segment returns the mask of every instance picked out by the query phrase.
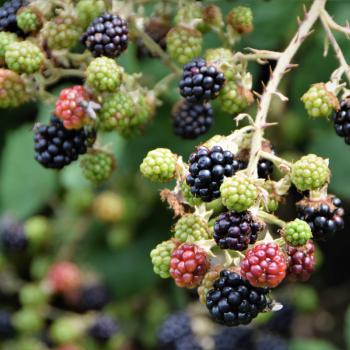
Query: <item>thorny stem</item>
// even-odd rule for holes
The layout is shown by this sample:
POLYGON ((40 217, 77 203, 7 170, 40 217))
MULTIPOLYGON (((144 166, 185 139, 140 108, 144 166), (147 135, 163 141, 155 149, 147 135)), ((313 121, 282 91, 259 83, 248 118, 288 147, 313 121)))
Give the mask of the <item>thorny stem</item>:
POLYGON ((343 71, 342 73, 345 73, 350 83, 350 68, 339 45, 336 40, 329 26, 329 24, 327 20, 327 16, 326 15, 327 13, 324 9, 321 13, 320 18, 328 39, 330 43, 334 50, 336 56, 341 66, 343 71))
POLYGON ((252 52, 250 53, 245 54, 241 52, 237 52, 234 56, 234 60, 237 61, 246 60, 250 61, 251 60, 256 61, 261 64, 266 64, 268 60, 277 60, 281 57, 282 53, 274 51, 264 50, 249 49, 251 48, 248 49, 252 52))
POLYGON ((348 23, 347 23, 346 27, 340 25, 333 20, 333 19, 326 10, 323 10, 322 12, 322 16, 323 18, 326 22, 328 27, 342 33, 347 34, 345 35, 350 36, 350 27, 348 23))
POLYGON ((325 5, 326 0, 314 0, 309 12, 307 12, 296 33, 287 47, 278 60, 275 68, 263 94, 261 97, 260 104, 258 107, 258 111, 255 120, 255 130, 252 138, 251 151, 248 167, 248 172, 257 177, 257 165, 259 158, 259 151, 260 151, 264 133, 264 125, 265 125, 271 101, 273 95, 277 93, 277 89, 282 78, 288 69, 294 56, 305 39, 308 35, 312 27, 319 17, 325 5))
POLYGON ((177 76, 175 73, 170 73, 170 74, 166 76, 162 79, 154 86, 153 91, 156 96, 157 96, 163 93, 167 90, 169 85, 177 76))

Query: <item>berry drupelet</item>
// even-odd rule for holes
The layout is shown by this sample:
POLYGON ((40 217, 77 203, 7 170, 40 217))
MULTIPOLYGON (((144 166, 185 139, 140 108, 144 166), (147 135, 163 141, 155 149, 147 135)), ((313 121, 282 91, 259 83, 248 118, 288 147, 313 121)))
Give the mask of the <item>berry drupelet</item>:
POLYGON ((213 146, 210 150, 205 147, 201 147, 191 154, 189 161, 189 174, 186 179, 187 183, 191 188, 191 192, 194 196, 199 197, 205 202, 209 202, 220 197, 220 187, 225 177, 230 177, 234 175, 234 173, 240 169, 240 163, 236 160, 234 158, 233 154, 229 151, 225 151, 219 146, 213 146))
POLYGON ((307 222, 311 229, 314 239, 326 239, 344 228, 344 219, 343 221, 344 210, 342 207, 342 203, 340 199, 329 195, 326 199, 318 201, 314 201, 306 199, 297 203, 297 214, 298 218, 307 222))
POLYGON ((236 326, 240 324, 249 324, 257 315, 268 307, 269 301, 267 295, 269 290, 265 288, 256 288, 251 285, 238 274, 224 269, 220 274, 220 278, 215 281, 214 288, 207 293, 206 304, 215 321, 226 325, 227 326, 236 326))
POLYGON ((214 225, 214 238, 216 242, 221 249, 229 249, 242 251, 248 248, 248 244, 254 244, 257 239, 259 231, 261 231, 263 227, 262 223, 255 221, 249 211, 240 212, 230 211, 231 212, 223 213, 219 216, 214 225))
POLYGON ((225 77, 223 73, 218 71, 215 66, 208 66, 204 58, 195 58, 184 66, 183 76, 179 83, 180 94, 190 102, 206 101, 211 99, 215 99, 218 95, 225 82, 225 77))
POLYGON ((91 146, 95 138, 92 132, 85 129, 71 130, 65 129, 62 122, 55 117, 52 117, 48 125, 38 125, 35 129, 34 135, 35 151, 35 158, 40 164, 46 168, 61 169, 65 166, 78 159, 79 155, 86 153, 88 147, 91 146))
POLYGON ((179 136, 184 139, 194 139, 201 135, 207 133, 213 123, 213 112, 211 107, 209 103, 202 104, 200 103, 190 103, 184 100, 175 106, 173 113, 173 127, 175 134, 179 136))
POLYGON ((127 49, 128 43, 128 26, 126 21, 119 16, 106 13, 96 18, 91 24, 83 35, 81 39, 84 44, 92 53, 94 57, 104 56, 112 58, 117 57, 125 50, 127 49))
POLYGON ((110 317, 106 316, 99 316, 95 321, 95 322, 90 329, 89 333, 90 333, 91 337, 100 342, 103 343, 107 342, 118 330, 118 326, 116 322, 110 317))
POLYGON ((333 121, 335 130, 338 136, 344 138, 345 143, 350 144, 350 97, 347 97, 347 98, 342 101, 341 101, 339 110, 333 114, 333 121))
POLYGON ((24 5, 26 4, 26 0, 12 0, 4 3, 0 8, 0 31, 4 31, 20 33, 20 30, 17 25, 16 14, 19 9, 24 5))

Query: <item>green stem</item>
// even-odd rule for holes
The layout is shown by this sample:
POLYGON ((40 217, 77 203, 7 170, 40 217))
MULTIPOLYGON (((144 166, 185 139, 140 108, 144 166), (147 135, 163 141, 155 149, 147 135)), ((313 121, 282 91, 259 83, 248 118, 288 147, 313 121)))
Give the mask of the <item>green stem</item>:
POLYGON ((168 88, 170 84, 177 76, 175 73, 170 73, 172 74, 167 75, 156 84, 153 89, 154 94, 157 96, 165 92, 168 88))
POLYGON ((278 225, 276 226, 284 227, 286 224, 286 222, 280 219, 274 215, 272 214, 267 213, 263 211, 258 211, 257 216, 263 220, 265 222, 269 224, 278 225))

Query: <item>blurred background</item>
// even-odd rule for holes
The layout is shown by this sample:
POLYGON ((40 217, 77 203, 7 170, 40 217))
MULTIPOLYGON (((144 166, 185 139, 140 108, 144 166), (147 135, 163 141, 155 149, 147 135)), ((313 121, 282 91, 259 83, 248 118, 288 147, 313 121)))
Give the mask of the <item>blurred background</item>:
MULTIPOLYGON (((171 279, 163 280, 153 273, 149 252, 160 241, 168 239, 173 222, 172 213, 159 198, 160 186, 152 184, 139 176, 139 165, 148 150, 158 147, 167 147, 186 159, 196 145, 216 134, 227 134, 236 127, 232 117, 215 109, 215 124, 208 134, 195 141, 184 141, 173 135, 170 110, 179 97, 175 84, 163 97, 164 104, 158 108, 155 119, 146 129, 143 136, 125 140, 116 134, 103 135, 103 143, 109 143, 117 159, 117 170, 110 181, 96 189, 83 179, 79 165, 74 164, 59 172, 43 169, 33 159, 32 129, 35 122, 48 122, 53 106, 41 104, 27 104, 18 109, 1 111, 0 146, 0 211, 2 216, 9 215, 23 222, 36 215, 47 217, 50 230, 46 239, 65 256, 69 256, 87 273, 86 279, 102 281, 106 286, 111 301, 107 311, 117 318, 124 338, 123 347, 131 349, 157 349, 156 331, 168 316, 177 310, 183 310, 191 303, 189 314, 200 319, 204 306, 195 306, 198 299, 195 292, 177 288, 171 279)), ((350 291, 349 254, 350 238, 347 234, 350 221, 345 215, 346 228, 343 232, 319 245, 319 266, 309 282, 302 284, 284 284, 275 291, 275 297, 285 303, 286 307, 268 319, 258 319, 250 329, 258 338, 267 329, 281 337, 295 350, 350 349, 350 291)), ((296 159, 302 154, 311 152, 330 159, 332 174, 330 191, 342 199, 346 213, 350 212, 350 187, 348 177, 350 169, 350 148, 335 134, 331 121, 308 119, 300 98, 312 83, 327 82, 337 63, 332 52, 323 58, 324 34, 318 24, 315 31, 305 42, 294 60, 300 66, 285 77, 279 90, 290 98, 286 104, 274 99, 268 120, 280 123, 268 130, 267 135, 278 154, 291 160, 296 159)), ((302 16, 302 4, 311 2, 302 0, 286 1, 281 0, 229 1, 215 1, 227 13, 236 3, 252 7, 254 18, 254 31, 242 39, 234 49, 240 51, 247 47, 280 51, 284 49, 297 28, 296 16, 302 16)), ((13 312, 19 309, 18 289, 29 280, 41 279, 54 257, 47 254, 44 246, 11 258, 2 254, 0 258, 0 308, 13 312), (12 277, 14 269, 21 281, 17 281, 12 277)), ((129 49, 118 61, 128 73, 143 71, 145 84, 151 86, 169 72, 158 59, 138 58, 135 45, 131 44, 129 49)), ((350 19, 350 4, 348 0, 332 0, 326 7, 340 25, 350 19)), ((270 67, 251 63, 248 67, 254 78, 254 91, 261 92, 261 81, 267 82, 270 67)), ((295 217, 294 203, 299 198, 295 192, 281 209, 281 217, 286 219, 295 217)), ((346 58, 350 56, 350 41, 343 35, 335 34, 346 58)), ((205 36, 205 47, 217 47, 220 43, 215 35, 210 33, 205 36)), ((54 86, 55 93, 77 81, 69 80, 54 86)), ((238 345, 232 344, 232 349, 244 349, 244 340, 238 345)), ((254 115, 254 107, 248 111, 254 115)))

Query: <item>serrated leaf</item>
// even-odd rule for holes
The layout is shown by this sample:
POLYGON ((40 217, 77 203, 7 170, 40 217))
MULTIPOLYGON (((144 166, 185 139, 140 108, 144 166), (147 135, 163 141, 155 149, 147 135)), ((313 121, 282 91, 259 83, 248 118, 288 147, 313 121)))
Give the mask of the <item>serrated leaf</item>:
POLYGON ((51 170, 42 168, 34 159, 33 154, 33 140, 32 125, 26 125, 19 129, 8 134, 1 164, 0 181, 0 201, 6 206, 6 210, 19 218, 23 218, 34 213, 48 200, 55 190, 55 173, 51 170))

